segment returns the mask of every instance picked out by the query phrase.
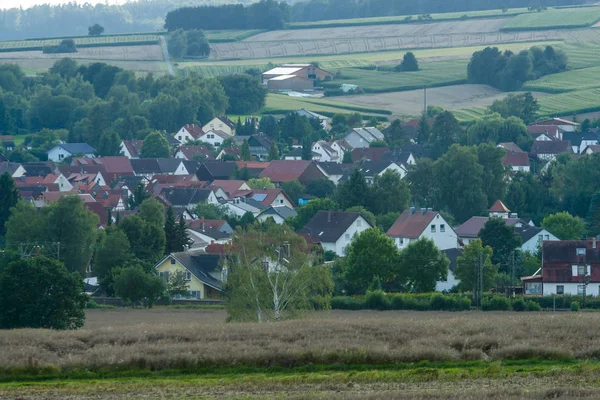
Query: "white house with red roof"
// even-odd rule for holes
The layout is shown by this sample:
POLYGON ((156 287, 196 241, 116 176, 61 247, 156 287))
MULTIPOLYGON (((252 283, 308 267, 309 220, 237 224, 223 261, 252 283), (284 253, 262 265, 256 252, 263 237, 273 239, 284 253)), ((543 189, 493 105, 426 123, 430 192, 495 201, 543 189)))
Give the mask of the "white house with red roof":
POLYGON ((143 144, 143 140, 122 140, 120 147, 120 153, 129 159, 140 159, 141 149, 143 144))
POLYGON ((442 250, 457 248, 458 242, 458 237, 455 231, 439 212, 424 208, 418 209, 412 207, 408 210, 404 211, 401 215, 387 232, 387 236, 393 239, 398 249, 402 250, 412 242, 423 238, 427 238, 433 240, 437 247, 442 250))
POLYGON ((201 140, 199 139, 204 133, 203 129, 199 126, 194 124, 189 124, 184 126, 176 133, 174 137, 178 141, 182 144, 184 144, 189 141, 201 140))

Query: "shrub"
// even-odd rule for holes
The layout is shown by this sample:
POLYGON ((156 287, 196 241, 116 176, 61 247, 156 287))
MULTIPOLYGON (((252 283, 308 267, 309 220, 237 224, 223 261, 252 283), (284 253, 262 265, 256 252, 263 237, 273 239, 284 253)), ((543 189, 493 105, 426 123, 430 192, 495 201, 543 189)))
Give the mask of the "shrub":
POLYGON ((439 293, 436 293, 431 296, 429 304, 431 310, 443 310, 452 309, 451 305, 453 299, 445 296, 439 293))
POLYGON ((399 294, 395 294, 391 299, 391 308, 395 310, 399 310, 403 309, 404 303, 404 299, 403 295, 399 294))
POLYGON ((525 302, 522 298, 517 298, 512 301, 512 309, 519 312, 524 311, 527 309, 527 306, 525 302))
POLYGON ((494 296, 490 298, 484 298, 482 302, 482 306, 481 307, 483 311, 505 311, 510 310, 510 302, 507 298, 500 296, 494 296))
POLYGON ((364 304, 367 309, 378 310, 383 310, 390 309, 390 303, 388 299, 386 299, 385 294, 382 290, 376 290, 374 291, 368 291, 366 295, 364 304))
POLYGON ((536 312, 541 311, 541 307, 538 303, 531 301, 527 301, 526 303, 527 311, 534 312, 536 312))
POLYGON ((364 309, 364 301, 359 298, 340 296, 338 297, 333 297, 331 300, 331 305, 332 309, 351 310, 359 310, 364 309))
POLYGON ((574 301, 570 303, 570 308, 572 312, 578 312, 580 309, 580 303, 578 301, 574 301))

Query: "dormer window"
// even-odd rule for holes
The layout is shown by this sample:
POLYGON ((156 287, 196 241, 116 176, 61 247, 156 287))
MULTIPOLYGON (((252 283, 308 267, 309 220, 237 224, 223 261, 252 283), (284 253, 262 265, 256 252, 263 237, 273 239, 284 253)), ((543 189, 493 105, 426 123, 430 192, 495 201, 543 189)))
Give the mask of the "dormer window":
POLYGON ((577 248, 576 251, 576 255, 586 255, 586 249, 584 248, 577 248))

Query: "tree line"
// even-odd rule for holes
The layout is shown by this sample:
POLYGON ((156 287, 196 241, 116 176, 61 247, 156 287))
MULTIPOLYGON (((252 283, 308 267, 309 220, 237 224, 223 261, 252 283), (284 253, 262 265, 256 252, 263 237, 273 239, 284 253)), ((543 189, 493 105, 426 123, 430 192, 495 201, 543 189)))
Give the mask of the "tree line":
POLYGON ((289 20, 289 5, 285 2, 278 2, 274 0, 263 0, 245 7, 241 4, 234 4, 192 7, 184 7, 169 12, 165 19, 165 29, 171 32, 178 29, 189 30, 198 29, 211 30, 234 29, 264 29, 269 30, 282 29, 289 20))

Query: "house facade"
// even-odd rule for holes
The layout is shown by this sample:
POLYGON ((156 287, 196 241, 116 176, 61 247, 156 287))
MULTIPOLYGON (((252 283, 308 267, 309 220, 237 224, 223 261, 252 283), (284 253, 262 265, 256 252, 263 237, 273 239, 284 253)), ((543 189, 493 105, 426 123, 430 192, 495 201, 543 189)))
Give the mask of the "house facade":
POLYGON ((184 273, 188 284, 189 296, 177 296, 174 298, 193 299, 199 300, 210 299, 221 299, 222 290, 221 283, 224 276, 220 266, 219 267, 220 256, 217 255, 207 254, 202 251, 189 251, 185 252, 179 252, 170 254, 157 263, 155 267, 159 275, 167 282, 172 276, 178 272, 184 273))
POLYGON ((226 116, 219 116, 221 117, 216 117, 207 123, 202 127, 203 131, 215 130, 223 132, 229 136, 233 136, 235 133, 235 123, 226 116))
POLYGON ((184 126, 175 134, 175 138, 180 144, 184 144, 189 141, 193 141, 198 140, 204 133, 203 129, 199 126, 194 124, 189 124, 184 126))
POLYGON ((387 236, 393 239, 399 250, 402 250, 412 242, 423 238, 427 238, 433 241, 438 249, 445 250, 457 248, 458 244, 458 236, 454 230, 443 217, 439 212, 424 208, 418 209, 412 207, 408 210, 404 211, 388 231, 387 236))
POLYGON ((381 131, 374 127, 366 127, 364 128, 355 128, 351 131, 344 137, 345 141, 349 144, 352 149, 361 148, 368 148, 372 142, 377 141, 382 141, 386 138, 381 131))
POLYGON ((209 130, 199 137, 198 140, 204 143, 207 143, 211 145, 216 148, 220 147, 223 141, 231 136, 226 133, 219 130, 209 130))
POLYGON ((82 155, 86 158, 95 158, 96 149, 90 146, 86 143, 63 143, 58 145, 57 145, 48 151, 48 160, 56 162, 61 162, 65 159, 72 156, 77 155, 82 155))

